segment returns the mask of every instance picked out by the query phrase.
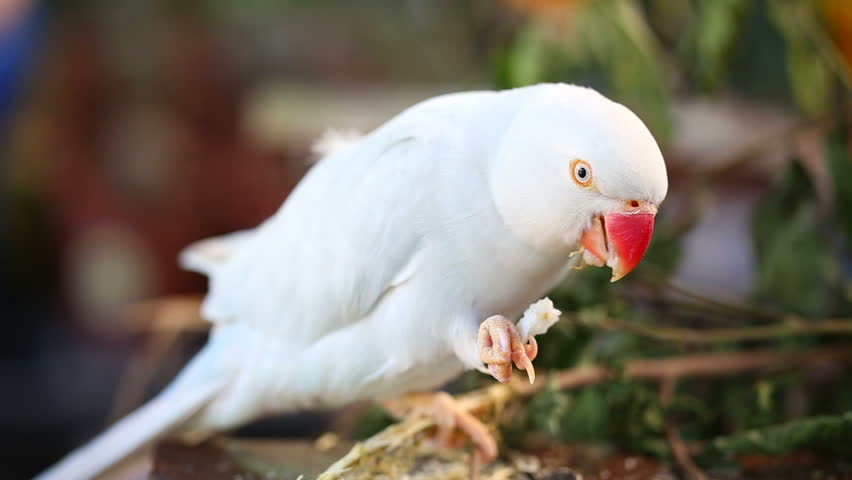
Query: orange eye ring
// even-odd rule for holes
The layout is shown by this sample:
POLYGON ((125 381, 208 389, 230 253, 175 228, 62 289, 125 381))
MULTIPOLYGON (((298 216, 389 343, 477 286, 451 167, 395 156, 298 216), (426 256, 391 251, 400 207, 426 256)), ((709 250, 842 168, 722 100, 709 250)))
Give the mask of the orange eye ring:
POLYGON ((591 166, 586 161, 579 159, 575 159, 571 164, 572 179, 580 186, 587 187, 591 185, 593 178, 591 166))

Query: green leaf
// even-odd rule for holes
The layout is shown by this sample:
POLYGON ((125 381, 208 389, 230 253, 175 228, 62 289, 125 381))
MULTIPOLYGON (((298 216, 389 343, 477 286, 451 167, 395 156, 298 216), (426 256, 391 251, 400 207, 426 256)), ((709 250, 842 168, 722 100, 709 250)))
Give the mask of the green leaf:
POLYGON ((368 438, 378 433, 396 421, 383 409, 377 406, 373 406, 360 418, 353 431, 354 438, 361 440, 368 438))
POLYGON ((697 11, 691 30, 685 40, 682 57, 692 70, 699 84, 705 89, 714 90, 720 86, 728 73, 733 50, 739 40, 743 25, 752 4, 752 0, 699 0, 696 5, 697 11))
POLYGON ((681 238, 665 225, 660 225, 655 231, 650 246, 638 268, 634 275, 638 277, 642 275, 640 272, 647 270, 655 276, 669 276, 677 265, 681 255, 681 238))
POLYGON ((834 81, 832 70, 815 44, 813 38, 815 34, 812 30, 820 28, 816 18, 814 2, 806 1, 797 1, 773 0, 769 2, 771 18, 785 39, 787 67, 794 99, 799 107, 807 114, 816 116, 826 113, 832 105, 834 81))
POLYGON ((564 281, 552 292, 551 296, 558 308, 564 311, 576 311, 586 307, 591 307, 599 305, 608 301, 611 294, 611 278, 612 274, 610 268, 586 266, 579 270, 569 271, 564 281))
POLYGON ((828 167, 834 183, 834 219, 844 237, 842 244, 847 246, 845 253, 852 254, 852 157, 850 153, 849 140, 846 135, 835 134, 829 137, 827 153, 828 157, 828 167))
POLYGON ((575 324, 567 320, 561 320, 544 335, 536 337, 539 345, 539 354, 535 361, 536 367, 548 369, 560 369, 569 368, 577 364, 582 357, 594 335, 594 331, 588 327, 575 324))
POLYGON ((542 33, 534 22, 530 22, 522 28, 508 54, 507 63, 507 73, 510 87, 517 87, 537 83, 545 76, 546 48, 542 33))
POLYGON ((557 81, 590 85, 600 88, 616 100, 634 109, 664 144, 671 136, 671 123, 667 82, 660 59, 662 51, 635 0, 597 0, 576 6, 568 25, 547 17, 534 17, 521 28, 508 51, 505 61, 506 66, 498 70, 499 81, 506 78, 512 87, 547 81, 557 81))
POLYGON ((815 116, 823 114, 829 110, 831 102, 833 81, 832 74, 826 64, 814 49, 797 44, 789 45, 787 53, 788 68, 795 100, 800 108, 807 114, 815 116))
POLYGON ((790 168, 782 180, 770 192, 755 212, 753 226, 758 268, 755 292, 757 299, 771 304, 779 310, 812 317, 824 316, 829 313, 832 302, 831 280, 836 269, 836 263, 826 239, 820 230, 818 222, 817 204, 812 187, 802 167, 797 163, 791 163, 790 168))
POLYGON ((748 452, 752 453, 779 454, 803 450, 841 455, 850 458, 852 451, 849 447, 852 443, 852 411, 838 415, 806 418, 779 425, 758 429, 754 429, 715 439, 712 443, 712 448, 728 454, 748 452))
POLYGON ((617 380, 601 385, 585 388, 577 392, 569 393, 551 389, 546 390, 534 398, 529 407, 530 417, 535 427, 562 441, 573 442, 603 442, 616 444, 633 450, 660 453, 659 437, 663 428, 663 412, 657 392, 640 383, 629 381, 617 380))

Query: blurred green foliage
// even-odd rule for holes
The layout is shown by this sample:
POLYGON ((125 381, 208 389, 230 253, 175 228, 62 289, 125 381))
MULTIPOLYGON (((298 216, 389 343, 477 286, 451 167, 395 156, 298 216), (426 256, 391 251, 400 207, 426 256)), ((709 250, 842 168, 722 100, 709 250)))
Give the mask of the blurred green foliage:
POLYGON ((536 397, 530 406, 530 419, 534 427, 566 442, 613 443, 629 451, 658 454, 665 454, 665 448, 660 438, 664 425, 664 413, 657 392, 645 384, 623 380, 618 380, 572 392, 564 392, 550 388, 536 397))
POLYGON ((603 85, 624 103, 645 113, 644 118, 657 135, 667 139, 671 134, 671 121, 668 110, 669 96, 663 73, 664 66, 657 61, 660 49, 635 3, 616 0, 600 0, 588 3, 574 11, 572 17, 553 24, 532 19, 522 26, 515 41, 500 62, 498 69, 498 84, 506 88, 547 81, 562 81, 569 77, 574 83, 603 85))
POLYGON ((505 88, 547 81, 562 81, 593 85, 637 111, 664 145, 672 139, 671 99, 675 95, 724 92, 735 86, 760 97, 772 95, 773 99, 792 103, 809 115, 826 114, 838 97, 838 84, 850 85, 849 71, 822 23, 821 3, 814 0, 713 0, 671 1, 600 0, 565 2, 564 7, 526 18, 512 42, 496 58, 497 84, 505 88))
POLYGON ((779 454, 798 450, 803 448, 813 452, 833 454, 852 459, 852 451, 849 447, 852 443, 852 411, 841 415, 812 417, 770 427, 739 432, 730 436, 714 439, 712 447, 722 452, 729 453, 750 452, 772 454, 779 454))
POLYGON ((827 314, 830 307, 832 292, 831 283, 836 274, 833 270, 838 263, 832 257, 828 239, 820 232, 817 200, 812 186, 802 167, 797 163, 791 163, 788 171, 779 183, 772 188, 754 215, 754 230, 755 250, 758 256, 758 278, 756 288, 757 297, 767 303, 771 302, 781 310, 812 317, 827 314))
POLYGON ((832 205, 828 209, 820 204, 817 188, 800 162, 792 162, 784 176, 769 191, 754 216, 755 249, 759 258, 756 297, 785 311, 811 317, 852 316, 852 304, 849 300, 847 291, 850 278, 848 263, 851 242, 850 227, 852 208, 849 197, 852 192, 852 163, 849 156, 847 135, 839 129, 825 138, 826 158, 821 160, 825 162, 830 183, 825 194, 831 194, 832 205))
POLYGON ((681 43, 679 59, 693 70, 691 74, 699 87, 711 91, 718 89, 727 77, 732 59, 732 54, 741 38, 741 33, 744 26, 744 20, 755 2, 748 0, 702 0, 694 3, 693 19, 690 23, 693 27, 686 31, 681 43), (694 21, 696 17, 701 21, 694 21))
POLYGON ((830 107, 834 79, 830 68, 817 44, 815 38, 819 33, 820 27, 817 23, 814 2, 793 2, 782 0, 771 0, 769 4, 771 18, 785 39, 787 57, 787 69, 796 102, 807 114, 818 115, 825 113, 830 107))
POLYGON ((839 247, 841 254, 846 256, 847 260, 852 253, 852 162, 850 156, 847 136, 840 131, 827 138, 827 157, 828 167, 833 184, 834 199, 834 209, 831 221, 836 223, 838 229, 836 243, 839 247))

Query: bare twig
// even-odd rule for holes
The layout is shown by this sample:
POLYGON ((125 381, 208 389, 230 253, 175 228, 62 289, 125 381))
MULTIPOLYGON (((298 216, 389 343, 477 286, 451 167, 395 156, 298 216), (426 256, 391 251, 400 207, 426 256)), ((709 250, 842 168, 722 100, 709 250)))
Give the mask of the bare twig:
POLYGON ((736 328, 696 329, 662 326, 655 326, 625 322, 612 318, 605 318, 594 322, 593 325, 607 330, 626 331, 640 335, 661 340, 700 344, 762 340, 783 337, 792 335, 843 334, 852 334, 852 319, 832 319, 806 320, 791 315, 787 320, 781 323, 770 325, 764 325, 736 328))
POLYGON ((770 310, 762 306, 747 304, 739 304, 729 303, 705 296, 691 290, 682 287, 667 279, 665 275, 657 268, 651 264, 646 265, 640 281, 649 285, 663 288, 668 291, 689 299, 694 301, 714 311, 728 314, 772 320, 777 320, 786 316, 784 313, 770 310))
POLYGON ((177 295, 157 298, 133 304, 128 307, 125 313, 126 328, 132 332, 162 331, 166 330, 185 331, 205 331, 210 328, 210 323, 201 316, 200 309, 203 296, 199 295, 177 295))
POLYGON ((673 423, 667 421, 666 428, 666 434, 667 440, 678 464, 691 480, 712 480, 694 461, 689 454, 689 450, 687 446, 681 438, 679 428, 673 423))
POLYGON ((627 378, 653 380, 664 378, 708 377, 730 375, 765 370, 778 370, 799 367, 810 367, 852 362, 852 344, 840 344, 815 349, 801 350, 783 350, 763 349, 729 352, 699 353, 659 359, 640 359, 628 361, 623 375, 627 378))
MULTIPOLYGON (((688 476, 692 480, 709 480, 708 475, 700 469, 690 456, 688 448, 681 438, 679 427, 670 418, 666 418, 666 434, 667 440, 678 464, 688 476)), ((665 407, 669 406, 673 400, 676 392, 677 382, 676 378, 669 377, 662 379, 660 386, 660 392, 661 404, 665 407)))

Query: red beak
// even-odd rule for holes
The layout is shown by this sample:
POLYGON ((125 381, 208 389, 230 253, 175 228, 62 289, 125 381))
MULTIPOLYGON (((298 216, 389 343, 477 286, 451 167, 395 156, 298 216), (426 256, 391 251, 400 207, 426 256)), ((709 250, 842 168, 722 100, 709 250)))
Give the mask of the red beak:
POLYGON ((629 201, 624 208, 595 218, 592 227, 585 231, 581 240, 581 244, 594 258, 590 258, 585 256, 587 263, 600 264, 604 263, 612 268, 613 275, 611 281, 617 281, 634 269, 641 261, 649 246, 653 232, 656 207, 645 202, 629 201))

